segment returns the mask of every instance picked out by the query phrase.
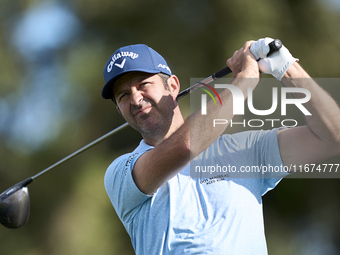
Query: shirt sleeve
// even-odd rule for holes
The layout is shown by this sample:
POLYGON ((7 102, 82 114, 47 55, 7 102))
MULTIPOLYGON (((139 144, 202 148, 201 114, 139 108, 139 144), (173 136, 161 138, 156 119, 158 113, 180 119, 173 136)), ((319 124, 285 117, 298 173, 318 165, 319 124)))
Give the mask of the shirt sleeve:
POLYGON ((231 153, 233 158, 239 159, 241 165, 250 169, 254 169, 257 171, 243 172, 238 175, 242 178, 257 178, 261 183, 261 191, 262 195, 275 187, 280 181, 284 177, 289 174, 286 170, 282 161, 279 149, 277 134, 278 129, 273 129, 271 130, 243 131, 230 136, 226 136, 225 139, 229 139, 229 142, 227 146, 227 152, 231 153))
POLYGON ((137 160, 143 153, 130 153, 122 156, 116 159, 108 168, 105 175, 104 179, 104 183, 106 191, 117 214, 123 223, 126 228, 128 224, 133 219, 140 206, 147 200, 151 197, 141 192, 136 185, 133 179, 132 174, 133 167, 137 160))
POLYGON ((263 195, 275 187, 281 180, 281 179, 289 174, 285 169, 281 156, 279 149, 277 134, 278 129, 272 129, 274 130, 265 131, 261 130, 258 134, 258 139, 255 139, 258 141, 257 148, 259 160, 262 166, 262 171, 261 171, 263 183, 262 190, 262 195, 263 195))

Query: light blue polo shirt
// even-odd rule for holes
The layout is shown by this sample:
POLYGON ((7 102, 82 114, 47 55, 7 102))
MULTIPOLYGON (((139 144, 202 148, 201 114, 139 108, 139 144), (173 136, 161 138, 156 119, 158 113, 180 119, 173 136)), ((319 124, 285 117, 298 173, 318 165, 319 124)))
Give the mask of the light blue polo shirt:
MULTIPOLYGON (((142 140, 139 146, 131 153, 126 154, 116 159, 107 170, 104 181, 107 193, 118 215, 130 237, 137 255, 200 254, 222 255, 249 254, 267 254, 262 208, 262 196, 276 185, 288 173, 266 171, 266 172, 252 173, 252 178, 241 178, 233 173, 213 173, 211 177, 204 174, 199 178, 190 178, 190 166, 188 166, 158 189, 156 193, 152 196, 145 195, 136 187, 131 174, 134 164, 141 155, 152 148, 142 140)), ((277 129, 268 131, 248 131, 219 137, 210 147, 193 160, 190 164, 205 165, 233 166, 237 169, 254 166, 283 166, 278 147, 277 136, 277 129)))

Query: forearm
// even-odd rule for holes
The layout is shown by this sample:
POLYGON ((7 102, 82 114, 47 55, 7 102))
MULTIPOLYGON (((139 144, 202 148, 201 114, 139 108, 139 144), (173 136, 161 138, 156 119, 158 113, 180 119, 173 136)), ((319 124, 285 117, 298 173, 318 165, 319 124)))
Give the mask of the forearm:
MULTIPOLYGON (((223 104, 215 105, 213 101, 209 101, 207 105, 208 111, 208 115, 201 115, 200 111, 197 112, 190 117, 190 145, 191 159, 197 156, 214 142, 219 136, 225 132, 229 125, 229 122, 223 125, 213 125, 215 119, 230 120, 234 117, 233 111, 233 95, 229 89, 224 89, 218 93, 223 104)), ((237 74, 235 78, 232 80, 231 84, 241 90, 245 100, 248 93, 247 89, 250 88, 254 90, 258 83, 259 79, 258 74, 254 74, 243 72, 237 74)))
MULTIPOLYGON (((284 75, 282 82, 285 86, 290 87, 298 87, 303 88, 307 90, 311 93, 311 99, 306 103, 304 105, 311 114, 312 115, 306 116, 306 120, 309 127, 314 133, 318 137, 325 142, 332 144, 340 142, 340 110, 337 104, 333 98, 310 77, 303 69, 298 63, 294 63, 287 71, 284 75)), ((302 94, 294 94, 293 97, 301 97, 302 94)))
MULTIPOLYGON (((207 108, 211 109, 207 115, 201 115, 200 111, 198 111, 192 115, 190 117, 184 124, 179 131, 183 130, 182 134, 190 134, 189 141, 190 139, 190 155, 192 159, 198 155, 208 147, 224 132, 228 125, 218 125, 214 127, 213 123, 214 119, 226 119, 230 120, 234 117, 233 112, 233 97, 232 92, 228 89, 224 89, 219 93, 222 103, 222 105, 215 106, 213 101, 211 99, 207 104, 207 108)), ((247 91, 249 87, 253 89, 257 86, 260 77, 258 64, 250 51, 251 41, 247 41, 240 50, 236 51, 233 56, 227 60, 227 64, 235 75, 235 77, 231 83, 243 92, 243 95, 248 95, 247 91)), ((179 140, 188 139, 188 137, 179 137, 179 140)))

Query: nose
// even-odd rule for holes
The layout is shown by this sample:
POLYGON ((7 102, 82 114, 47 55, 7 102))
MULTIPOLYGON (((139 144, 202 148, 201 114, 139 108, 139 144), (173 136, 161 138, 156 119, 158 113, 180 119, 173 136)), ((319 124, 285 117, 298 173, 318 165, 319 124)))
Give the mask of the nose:
POLYGON ((141 101, 143 98, 141 91, 137 90, 136 90, 132 92, 131 97, 131 104, 135 105, 139 105, 141 101))

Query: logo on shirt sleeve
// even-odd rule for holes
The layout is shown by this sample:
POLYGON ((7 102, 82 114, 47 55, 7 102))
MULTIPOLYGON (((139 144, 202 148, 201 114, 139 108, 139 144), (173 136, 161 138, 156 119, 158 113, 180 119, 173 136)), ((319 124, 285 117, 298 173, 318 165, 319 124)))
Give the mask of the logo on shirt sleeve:
POLYGON ((124 167, 124 175, 126 176, 128 171, 130 168, 130 166, 135 156, 136 156, 140 153, 135 153, 133 154, 128 157, 124 167))

